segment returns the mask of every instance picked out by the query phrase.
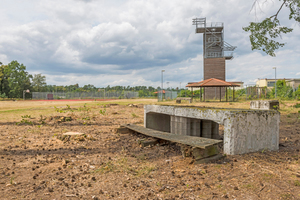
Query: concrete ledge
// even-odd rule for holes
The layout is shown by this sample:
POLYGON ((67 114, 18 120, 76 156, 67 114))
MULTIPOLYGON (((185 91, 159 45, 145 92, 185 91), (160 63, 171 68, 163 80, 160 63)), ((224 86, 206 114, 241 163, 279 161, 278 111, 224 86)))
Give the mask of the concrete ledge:
POLYGON ((173 133, 173 134, 186 135, 211 138, 218 135, 219 124, 224 125, 224 153, 231 155, 260 151, 265 149, 272 150, 279 150, 279 131, 280 113, 275 110, 261 110, 239 109, 213 108, 208 108, 188 106, 175 106, 153 105, 144 105, 144 126, 151 129, 173 133))

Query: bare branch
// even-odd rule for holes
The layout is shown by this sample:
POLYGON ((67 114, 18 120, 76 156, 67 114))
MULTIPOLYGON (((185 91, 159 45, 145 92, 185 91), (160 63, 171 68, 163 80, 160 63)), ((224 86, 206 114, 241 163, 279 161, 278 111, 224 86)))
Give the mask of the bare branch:
POLYGON ((274 17, 274 20, 273 21, 277 19, 277 17, 283 6, 283 4, 284 6, 287 1, 288 0, 286 0, 284 0, 282 4, 277 12, 277 13, 270 17, 270 19, 274 17))

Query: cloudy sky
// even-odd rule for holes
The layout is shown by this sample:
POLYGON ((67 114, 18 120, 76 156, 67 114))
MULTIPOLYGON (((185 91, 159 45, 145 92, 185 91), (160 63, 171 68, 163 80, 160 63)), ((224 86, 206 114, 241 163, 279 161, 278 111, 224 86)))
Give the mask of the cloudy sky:
POLYGON ((66 85, 79 83, 79 85, 92 84, 98 87, 121 85, 126 86, 144 85, 156 87, 161 85, 161 70, 165 70, 163 79, 172 87, 182 87, 188 82, 202 80, 203 73, 202 34, 195 34, 195 28, 192 24, 192 19, 198 17, 206 17, 208 22, 224 22, 225 28, 225 41, 237 47, 234 53, 234 59, 226 62, 226 80, 231 81, 242 81, 246 84, 254 84, 257 78, 274 78, 274 71, 273 67, 277 67, 277 78, 300 78, 300 42, 299 37, 300 29, 299 24, 288 20, 288 11, 285 7, 279 15, 282 24, 294 28, 293 33, 282 36, 281 42, 286 42, 286 46, 278 51, 275 58, 258 51, 251 51, 248 33, 244 32, 241 28, 248 25, 250 21, 259 21, 275 13, 279 7, 278 0, 269 1, 250 13, 253 0, 216 0, 212 1, 200 0, 77 0, 1 0, 0 5, 0 61, 5 64, 15 60, 25 65, 29 73, 34 74, 41 73, 47 77, 47 84, 60 85, 66 85))

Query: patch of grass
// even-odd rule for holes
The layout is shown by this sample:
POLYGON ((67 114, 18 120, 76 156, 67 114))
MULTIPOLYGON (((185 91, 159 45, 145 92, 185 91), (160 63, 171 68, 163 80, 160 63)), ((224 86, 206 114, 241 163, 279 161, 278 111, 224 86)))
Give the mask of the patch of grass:
POLYGON ((101 115, 105 115, 106 111, 106 108, 104 108, 104 109, 99 111, 99 112, 101 115))
POLYGON ((265 173, 263 175, 263 179, 266 180, 270 180, 275 176, 273 174, 265 173))
POLYGON ((286 194, 282 194, 280 195, 281 199, 286 200, 292 199, 292 195, 288 193, 286 194))
POLYGON ((65 113, 67 111, 61 110, 63 109, 57 108, 55 105, 54 107, 55 111, 61 113, 65 113))
POLYGON ((13 185, 14 183, 14 181, 15 177, 11 177, 10 180, 10 184, 13 185))
POLYGON ((4 110, 0 111, 1 114, 2 112, 5 113, 11 113, 22 112, 30 110, 28 109, 14 109, 10 110, 4 110))
POLYGON ((297 103, 293 106, 296 108, 300 108, 300 103, 297 103))
POLYGON ((154 165, 148 165, 150 166, 145 166, 138 170, 138 176, 143 175, 147 175, 151 172, 156 170, 156 166, 154 165))
POLYGON ((28 120, 29 119, 32 117, 29 115, 25 115, 20 117, 22 117, 22 120, 21 121, 16 123, 16 125, 18 125, 22 123, 25 124, 31 125, 34 123, 28 120))
POLYGON ((102 166, 102 167, 93 171, 93 173, 106 173, 114 171, 116 168, 116 166, 110 161, 106 163, 102 166))
POLYGON ((300 181, 299 180, 295 180, 294 183, 295 186, 300 186, 300 181))
POLYGON ((132 113, 132 117, 134 118, 138 118, 140 116, 138 116, 134 113, 132 113))
POLYGON ((87 106, 86 102, 83 107, 79 107, 78 111, 79 110, 80 111, 89 112, 91 109, 88 107, 87 106))
POLYGON ((141 154, 143 155, 139 155, 135 158, 142 160, 146 160, 147 159, 147 155, 145 154, 141 154))
POLYGON ((90 117, 88 115, 87 117, 83 117, 82 120, 90 120, 90 117))
POLYGON ((244 188, 251 189, 255 187, 251 184, 250 184, 243 185, 244 188))

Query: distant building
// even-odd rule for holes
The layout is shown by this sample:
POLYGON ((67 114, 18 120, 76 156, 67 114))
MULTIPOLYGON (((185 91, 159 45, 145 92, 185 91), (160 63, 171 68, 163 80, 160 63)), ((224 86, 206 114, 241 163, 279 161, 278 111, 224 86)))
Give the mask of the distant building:
MULTIPOLYGON (((258 79, 258 81, 256 81, 256 86, 259 87, 267 87, 269 89, 273 88, 275 85, 275 79, 270 79, 264 78, 266 79, 258 79)), ((287 85, 292 87, 294 92, 295 91, 296 91, 300 84, 300 79, 276 79, 276 81, 281 80, 285 80, 287 85)))

